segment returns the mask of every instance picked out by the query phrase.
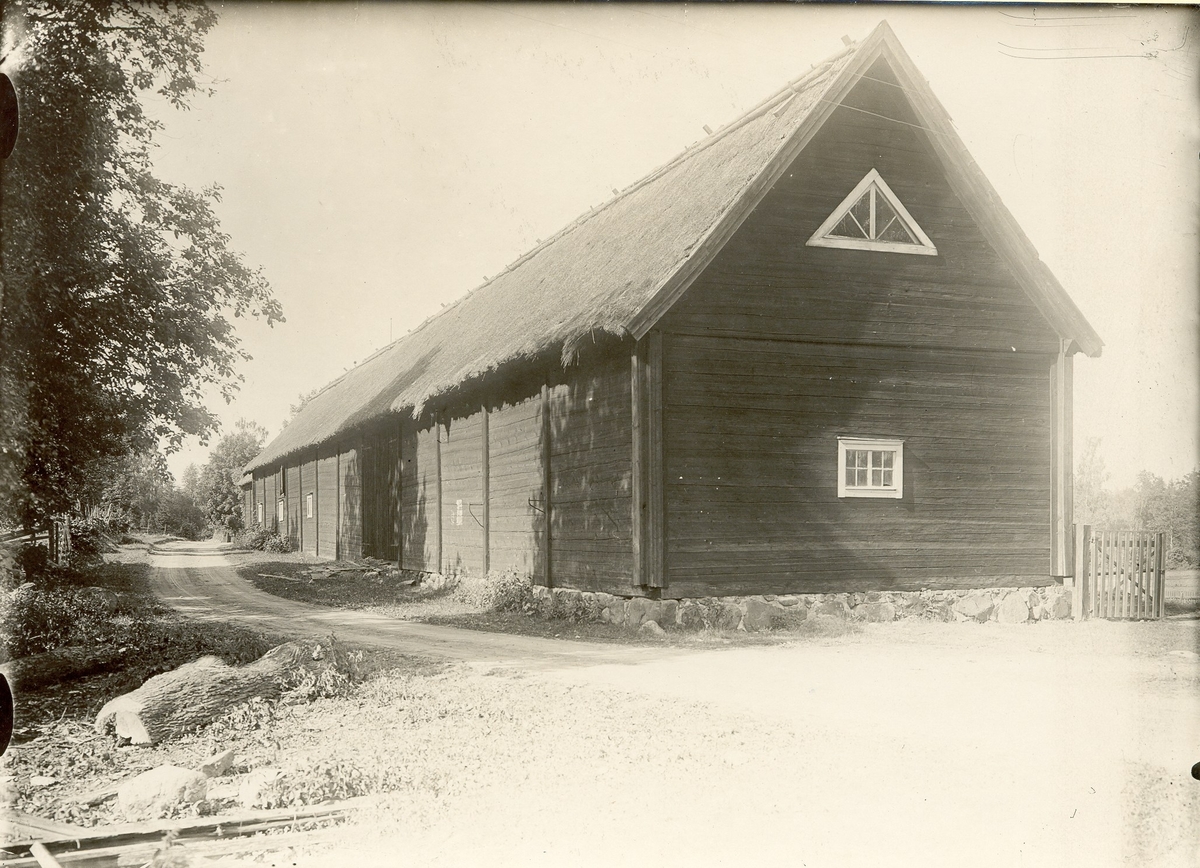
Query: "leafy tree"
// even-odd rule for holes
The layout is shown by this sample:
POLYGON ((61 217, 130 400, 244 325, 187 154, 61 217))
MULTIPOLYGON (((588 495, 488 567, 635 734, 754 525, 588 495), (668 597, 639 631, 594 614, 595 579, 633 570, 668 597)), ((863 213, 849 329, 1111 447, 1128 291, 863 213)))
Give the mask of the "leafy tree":
POLYGON ((1076 467, 1074 477, 1074 509, 1076 522, 1083 524, 1101 525, 1106 523, 1107 515, 1107 495, 1105 485, 1109 477, 1103 457, 1099 454, 1100 438, 1087 438, 1076 467))
POLYGON ((242 419, 237 422, 234 431, 223 436, 212 449, 209 460, 200 472, 198 490, 200 496, 199 505, 207 521, 213 528, 235 532, 245 527, 239 482, 244 473, 244 466, 260 452, 268 433, 261 425, 242 419))
POLYGON ((281 428, 286 428, 287 426, 322 389, 318 387, 306 393, 301 393, 298 397, 297 402, 289 405, 289 416, 282 424, 281 428))
POLYGON ((1197 549, 1200 536, 1200 471, 1193 471, 1179 479, 1168 482, 1154 474, 1144 471, 1139 473, 1135 487, 1137 524, 1143 528, 1169 531, 1172 539, 1171 564, 1177 566, 1195 566, 1200 560, 1197 549))
POLYGON ((194 463, 189 463, 183 473, 180 483, 180 488, 183 494, 195 502, 199 500, 200 468, 194 463))
POLYGON ((19 0, 5 5, 6 20, 20 24, 12 76, 19 92, 22 126, 17 148, 3 168, 2 293, 0 297, 0 519, 30 524, 69 509, 101 463, 129 452, 145 453, 161 441, 171 450, 190 434, 206 438, 216 427, 216 417, 203 405, 202 392, 214 386, 228 399, 241 381, 234 367, 246 356, 234 331, 233 319, 248 315, 281 322, 281 309, 263 278, 234 253, 212 210, 218 187, 198 192, 162 181, 153 175, 151 153, 160 124, 145 114, 141 99, 153 93, 182 109, 198 91, 203 39, 217 18, 204 3, 121 0, 19 0))

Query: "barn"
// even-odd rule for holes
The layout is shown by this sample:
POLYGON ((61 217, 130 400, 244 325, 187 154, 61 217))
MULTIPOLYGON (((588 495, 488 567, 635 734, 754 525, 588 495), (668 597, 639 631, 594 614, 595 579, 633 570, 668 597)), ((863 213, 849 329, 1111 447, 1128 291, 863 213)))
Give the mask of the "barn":
POLYGON ((859 591, 1050 586, 1070 573, 1072 364, 1075 353, 1098 356, 1103 345, 962 146, 948 116, 885 22, 864 39, 815 66, 744 115, 580 218, 454 304, 322 389, 249 466, 248 513, 319 557, 388 559, 410 570, 449 572, 519 569, 541 585, 658 598, 859 591))

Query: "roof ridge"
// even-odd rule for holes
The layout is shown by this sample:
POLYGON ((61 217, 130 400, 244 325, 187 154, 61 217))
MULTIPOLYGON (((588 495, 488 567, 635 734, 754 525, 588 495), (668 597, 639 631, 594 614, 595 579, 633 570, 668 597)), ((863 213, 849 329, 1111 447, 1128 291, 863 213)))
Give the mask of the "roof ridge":
POLYGON ((505 267, 492 278, 471 291, 485 287, 506 273, 527 261, 554 241, 581 225, 622 199, 657 179, 681 162, 706 149, 741 127, 760 116, 786 94, 797 95, 796 88, 827 71, 829 67, 861 44, 853 41, 841 50, 812 66, 802 75, 794 79, 726 125, 720 128, 696 144, 688 146, 669 160, 621 190, 611 198, 581 214, 561 229, 505 267))

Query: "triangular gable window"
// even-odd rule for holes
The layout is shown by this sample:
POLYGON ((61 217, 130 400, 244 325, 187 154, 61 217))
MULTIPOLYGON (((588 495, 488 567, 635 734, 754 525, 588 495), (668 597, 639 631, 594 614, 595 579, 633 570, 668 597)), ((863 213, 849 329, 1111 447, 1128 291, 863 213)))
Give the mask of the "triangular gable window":
POLYGON ((936 255, 936 248, 876 170, 872 169, 817 230, 807 242, 808 246, 818 246, 927 255, 936 255))

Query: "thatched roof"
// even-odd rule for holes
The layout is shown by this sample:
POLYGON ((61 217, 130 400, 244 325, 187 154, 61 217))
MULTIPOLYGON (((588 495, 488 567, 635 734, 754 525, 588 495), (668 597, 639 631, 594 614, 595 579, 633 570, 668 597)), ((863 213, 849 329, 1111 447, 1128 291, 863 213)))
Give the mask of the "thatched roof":
POLYGON ((823 121, 863 68, 883 51, 901 51, 884 22, 862 44, 852 44, 812 69, 742 116, 563 229, 490 280, 321 390, 247 467, 249 471, 343 434, 370 420, 392 412, 418 414, 430 399, 515 361, 537 358, 561 346, 564 363, 598 334, 640 337, 649 328, 648 313, 669 304, 691 281, 682 279, 709 259, 743 218, 750 202, 764 195, 766 179, 779 171, 823 121))

